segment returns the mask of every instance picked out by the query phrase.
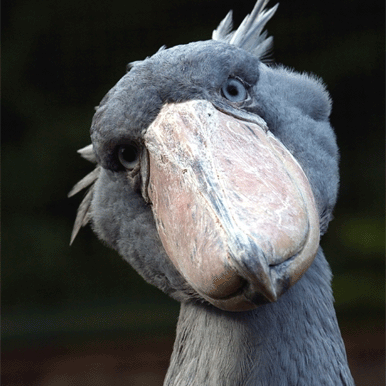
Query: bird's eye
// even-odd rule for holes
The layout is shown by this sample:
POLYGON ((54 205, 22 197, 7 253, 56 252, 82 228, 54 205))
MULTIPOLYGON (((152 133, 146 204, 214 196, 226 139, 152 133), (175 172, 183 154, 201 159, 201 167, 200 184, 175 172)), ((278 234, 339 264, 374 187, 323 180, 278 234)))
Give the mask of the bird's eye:
POLYGON ((127 144, 125 145, 121 145, 118 150, 118 156, 119 160, 123 167, 124 167, 129 170, 133 170, 136 166, 138 164, 139 156, 139 149, 137 145, 135 144, 127 144))
POLYGON ((230 101, 233 102, 240 102, 244 101, 247 97, 248 96, 247 91, 245 87, 242 82, 237 79, 233 78, 229 78, 222 88, 221 90, 224 97, 230 101))

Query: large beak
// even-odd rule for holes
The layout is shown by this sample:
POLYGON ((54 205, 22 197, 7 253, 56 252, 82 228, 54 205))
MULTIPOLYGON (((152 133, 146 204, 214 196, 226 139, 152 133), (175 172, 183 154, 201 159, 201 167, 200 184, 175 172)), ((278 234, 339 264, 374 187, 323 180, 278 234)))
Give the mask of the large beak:
POLYGON ((319 219, 311 187, 301 167, 284 145, 269 132, 263 120, 259 124, 245 121, 219 111, 208 101, 190 101, 185 103, 165 105, 145 134, 145 142, 149 155, 148 194, 161 241, 170 259, 189 284, 205 299, 220 309, 232 311, 240 311, 254 308, 261 304, 274 301, 299 279, 312 263, 319 245, 319 219))

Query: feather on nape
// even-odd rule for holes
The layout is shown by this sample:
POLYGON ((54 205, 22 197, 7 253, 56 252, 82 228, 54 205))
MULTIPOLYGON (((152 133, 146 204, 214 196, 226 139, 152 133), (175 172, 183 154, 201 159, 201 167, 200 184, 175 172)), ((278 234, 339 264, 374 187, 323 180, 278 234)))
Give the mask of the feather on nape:
POLYGON ((212 32, 212 39, 234 45, 243 49, 251 53, 264 62, 270 62, 270 56, 273 46, 273 36, 267 37, 267 31, 262 32, 266 24, 272 17, 277 10, 278 4, 266 11, 265 7, 270 0, 258 0, 250 15, 248 14, 240 25, 237 30, 232 31, 233 24, 232 21, 232 11, 229 12, 226 17, 222 20, 217 29, 212 32))

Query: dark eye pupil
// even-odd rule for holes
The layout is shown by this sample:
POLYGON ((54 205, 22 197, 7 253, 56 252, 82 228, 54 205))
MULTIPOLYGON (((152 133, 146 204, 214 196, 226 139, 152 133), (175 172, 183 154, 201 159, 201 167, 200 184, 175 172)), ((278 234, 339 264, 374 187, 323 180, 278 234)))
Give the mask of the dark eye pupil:
POLYGON ((138 151, 136 147, 132 145, 127 145, 123 147, 122 148, 121 153, 122 157, 125 161, 130 163, 135 161, 137 159, 138 155, 138 151))
POLYGON ((229 94, 233 96, 237 96, 238 94, 238 90, 236 86, 232 85, 228 85, 227 90, 229 94))
POLYGON ((121 164, 127 169, 132 170, 136 165, 138 161, 139 156, 139 152, 138 148, 139 147, 134 144, 127 144, 129 145, 124 145, 119 147, 118 153, 118 157, 121 164))

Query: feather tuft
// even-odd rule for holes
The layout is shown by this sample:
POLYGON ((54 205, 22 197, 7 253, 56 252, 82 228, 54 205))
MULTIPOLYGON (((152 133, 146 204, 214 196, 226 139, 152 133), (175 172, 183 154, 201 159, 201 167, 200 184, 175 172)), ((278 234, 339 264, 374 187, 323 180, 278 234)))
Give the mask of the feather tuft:
POLYGON ((93 145, 91 144, 77 151, 84 159, 85 159, 93 163, 95 163, 97 162, 95 154, 93 150, 93 145))
POLYGON ((217 29, 213 31, 211 39, 224 42, 240 47, 258 57, 261 61, 266 62, 270 61, 269 57, 273 48, 273 37, 267 37, 267 32, 263 30, 266 24, 272 17, 276 11, 279 4, 277 4, 267 11, 265 8, 269 0, 258 0, 250 15, 246 16, 237 30, 232 31, 232 11, 229 12, 226 17, 222 20, 217 29))
MULTIPOLYGON (((70 245, 72 244, 81 227, 83 227, 89 223, 91 217, 90 214, 91 203, 93 195, 95 181, 100 177, 101 166, 97 166, 92 172, 88 174, 81 180, 76 184, 68 194, 68 197, 71 197, 79 192, 84 189, 90 187, 86 195, 79 206, 70 241, 70 245)), ((84 158, 93 163, 97 163, 96 158, 93 149, 92 145, 89 145, 77 151, 84 158)))

